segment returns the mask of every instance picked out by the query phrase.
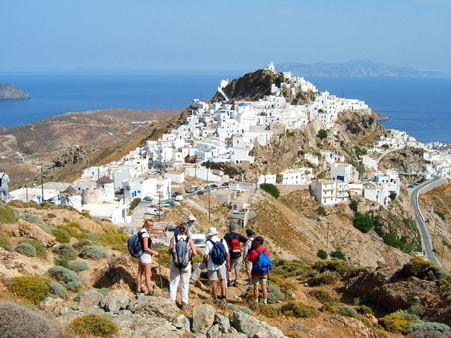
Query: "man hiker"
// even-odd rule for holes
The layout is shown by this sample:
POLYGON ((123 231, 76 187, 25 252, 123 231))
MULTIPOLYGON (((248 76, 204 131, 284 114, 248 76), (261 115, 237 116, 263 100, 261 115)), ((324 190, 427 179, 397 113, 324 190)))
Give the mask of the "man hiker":
POLYGON ((236 232, 236 225, 233 223, 229 223, 229 233, 226 234, 224 238, 228 246, 230 257, 230 266, 228 271, 229 285, 232 285, 232 270, 235 271, 235 280, 233 285, 236 287, 239 283, 238 281, 242 263, 241 252, 241 243, 245 243, 249 240, 247 238, 236 232))
POLYGON ((251 229, 246 229, 246 234, 248 238, 248 240, 243 250, 243 261, 248 278, 248 285, 252 285, 251 281, 252 279, 251 273, 252 269, 252 262, 248 261, 248 257, 251 251, 254 247, 253 248, 253 244, 255 232, 251 229))
MULTIPOLYGON (((193 229, 193 225, 196 220, 196 219, 193 215, 189 215, 189 216, 186 222, 181 224, 185 224, 187 228, 187 234, 190 238, 192 235, 193 229)), ((180 224, 175 231, 174 235, 178 235, 180 224)))
POLYGON ((8 202, 8 195, 9 195, 8 191, 9 177, 7 173, 5 168, 1 168, 3 169, 0 169, 0 200, 1 200, 6 203, 8 202))
POLYGON ((207 241, 205 245, 204 256, 204 261, 207 261, 208 273, 209 281, 212 282, 212 293, 214 299, 226 299, 226 283, 227 271, 230 265, 230 257, 226 242, 218 237, 218 232, 215 227, 209 227, 207 234, 207 241), (217 295, 217 283, 218 279, 220 280, 221 292, 220 296, 217 295))
POLYGON ((253 242, 254 244, 254 249, 252 249, 248 257, 248 259, 253 265, 251 273, 252 277, 252 283, 254 286, 254 294, 255 300, 258 304, 259 294, 259 285, 261 284, 262 288, 264 304, 267 304, 268 295, 267 286, 268 276, 269 270, 273 267, 269 258, 269 250, 263 247, 264 238, 260 236, 256 236, 253 242))

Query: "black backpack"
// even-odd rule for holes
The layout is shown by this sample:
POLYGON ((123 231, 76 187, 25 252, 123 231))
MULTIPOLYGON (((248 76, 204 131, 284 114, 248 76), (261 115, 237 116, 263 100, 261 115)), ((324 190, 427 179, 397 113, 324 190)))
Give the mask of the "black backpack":
POLYGON ((2 181, 5 175, 4 173, 3 175, 0 179, 0 188, 2 185, 2 181))
POLYGON ((184 269, 188 266, 190 262, 191 250, 188 243, 190 238, 191 237, 187 237, 186 240, 182 240, 184 239, 179 240, 177 235, 175 235, 175 241, 174 246, 172 252, 172 261, 175 267, 180 269, 184 269))

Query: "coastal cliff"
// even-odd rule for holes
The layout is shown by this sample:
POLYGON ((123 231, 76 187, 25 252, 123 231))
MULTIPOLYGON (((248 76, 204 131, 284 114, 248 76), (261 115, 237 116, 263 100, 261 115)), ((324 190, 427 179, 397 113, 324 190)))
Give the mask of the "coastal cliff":
POLYGON ((0 100, 5 99, 28 99, 30 98, 30 94, 26 91, 9 84, 0 84, 0 100))

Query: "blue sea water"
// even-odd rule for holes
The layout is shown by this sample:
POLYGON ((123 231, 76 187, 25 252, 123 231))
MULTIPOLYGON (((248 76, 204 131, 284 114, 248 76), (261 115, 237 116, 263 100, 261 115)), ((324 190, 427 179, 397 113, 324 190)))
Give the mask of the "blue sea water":
MULTIPOLYGON (((226 78, 231 79, 241 74, 235 73, 218 72, 206 74, 180 74, 176 73, 164 74, 54 74, 0 74, 0 83, 9 83, 29 91, 32 97, 28 100, 0 100, 0 126, 11 128, 64 113, 106 108, 123 108, 146 109, 160 108, 177 109, 189 106, 193 98, 202 98, 206 100, 213 96, 220 80, 226 78)), ((307 77, 306 79, 315 83, 320 91, 327 90, 334 95, 365 100, 373 110, 388 116, 389 120, 382 123, 387 127, 404 130, 422 142, 438 141, 451 143, 451 79, 427 78, 341 78, 307 77)))

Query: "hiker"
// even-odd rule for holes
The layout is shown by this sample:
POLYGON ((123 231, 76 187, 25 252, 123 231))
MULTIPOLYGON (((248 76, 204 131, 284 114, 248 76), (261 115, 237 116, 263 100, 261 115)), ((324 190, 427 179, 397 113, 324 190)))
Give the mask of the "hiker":
POLYGON ((245 268, 245 270, 248 276, 248 285, 252 285, 251 280, 252 282, 251 270, 252 272, 252 263, 248 259, 249 254, 254 247, 253 248, 254 242, 253 244, 254 238, 254 231, 251 229, 246 229, 246 234, 248 238, 248 240, 243 250, 243 261, 245 268))
POLYGON ((146 219, 144 222, 143 227, 139 230, 138 234, 142 247, 143 252, 139 258, 138 272, 137 283, 137 288, 136 293, 142 293, 141 284, 142 274, 145 273, 145 278, 146 286, 148 291, 147 295, 153 295, 153 288, 151 288, 151 271, 152 255, 159 257, 159 252, 151 249, 152 240, 151 239, 149 233, 154 226, 154 222, 150 219, 146 219))
POLYGON ((241 269, 242 265, 241 250, 241 243, 247 243, 248 239, 240 234, 236 232, 236 224, 230 222, 229 227, 229 233, 226 234, 224 238, 228 246, 230 257, 230 266, 228 270, 229 285, 232 285, 232 269, 235 273, 235 280, 233 286, 237 287, 239 283, 238 281, 239 277, 239 273, 241 269))
POLYGON ((172 260, 170 268, 170 290, 169 294, 171 299, 176 302, 177 291, 180 280, 181 280, 181 292, 182 310, 185 310, 188 304, 189 297, 188 297, 190 274, 191 276, 191 260, 196 255, 196 251, 193 240, 188 235, 188 230, 186 224, 181 224, 179 227, 179 233, 174 235, 171 239, 168 252, 171 256, 172 260))
POLYGON ((227 271, 230 265, 230 257, 226 242, 218 237, 218 232, 215 227, 209 227, 207 234, 208 239, 205 245, 204 257, 204 261, 207 261, 208 273, 209 281, 212 282, 212 293, 214 299, 226 299, 226 285, 227 271), (218 279, 220 280, 221 292, 220 296, 217 295, 217 283, 218 279))
POLYGON ((189 216, 186 222, 181 224, 177 227, 175 231, 175 235, 177 235, 179 232, 179 227, 183 224, 187 226, 187 234, 190 238, 192 235, 194 221, 195 223, 196 219, 193 215, 189 215, 189 216))
POLYGON ((8 191, 9 177, 7 173, 5 168, 1 168, 3 169, 0 169, 0 200, 1 200, 6 203, 8 202, 8 195, 9 195, 8 191))
POLYGON ((258 304, 259 294, 259 286, 261 283, 263 294, 263 298, 264 304, 267 304, 268 294, 267 288, 268 276, 269 271, 272 267, 271 259, 270 261, 269 256, 269 250, 263 247, 264 240, 262 236, 257 236, 253 241, 254 245, 254 249, 252 249, 247 259, 253 264, 251 273, 252 277, 252 283, 254 286, 254 294, 255 300, 258 304))

